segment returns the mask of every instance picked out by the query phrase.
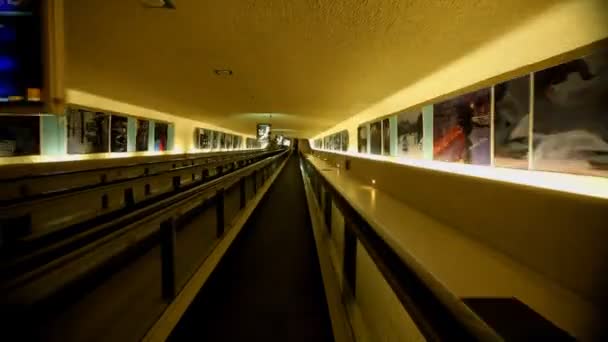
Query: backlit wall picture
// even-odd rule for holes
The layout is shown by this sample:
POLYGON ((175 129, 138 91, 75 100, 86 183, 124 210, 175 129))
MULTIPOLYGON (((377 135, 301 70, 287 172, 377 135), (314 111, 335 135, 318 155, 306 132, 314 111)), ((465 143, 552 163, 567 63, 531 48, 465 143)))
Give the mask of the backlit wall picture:
POLYGON ((418 110, 419 111, 411 111, 399 113, 397 116, 397 135, 398 139, 396 155, 406 157, 419 159, 423 159, 423 117, 422 112, 418 110))
POLYGON ((225 148, 228 149, 232 149, 233 145, 233 136, 230 134, 226 134, 225 137, 225 148))
POLYGON ((233 149, 237 149, 240 148, 241 142, 241 137, 239 136, 233 136, 233 149))
POLYGON ((40 154, 40 116, 18 116, 0 115, 0 157, 20 156, 40 154))
POLYGON ((199 129, 199 148, 204 149, 210 149, 211 145, 212 131, 205 129, 199 129))
POLYGON ((387 117, 386 119, 382 120, 382 147, 383 155, 390 155, 390 142, 391 138, 390 129, 390 121, 387 117))
POLYGON ((112 115, 110 120, 111 124, 111 133, 110 140, 111 152, 127 152, 128 121, 127 117, 112 115))
POLYGON ((69 154, 77 154, 100 153, 109 152, 109 115, 99 112, 94 112, 82 109, 67 108, 67 150, 69 154))
POLYGON ((257 124, 257 140, 262 143, 268 143, 270 139, 271 129, 271 125, 269 124, 257 124))
POLYGON ((341 149, 342 151, 346 151, 348 150, 349 142, 349 136, 348 131, 344 130, 339 133, 341 137, 341 149))
POLYGON ((358 128, 358 140, 357 138, 358 144, 358 152, 361 153, 368 153, 367 149, 368 131, 367 126, 361 126, 359 127, 358 128))
POLYGON ((528 75, 510 81, 499 84, 494 87, 494 113, 495 166, 528 169, 529 132, 530 92, 530 76, 528 75))
POLYGON ((331 149, 334 150, 340 150, 341 146, 341 138, 339 134, 335 134, 331 135, 331 149))
POLYGON ((155 122, 154 136, 155 142, 154 141, 155 147, 155 151, 167 151, 168 135, 168 124, 166 123, 159 122, 155 122))
POLYGON ((370 150, 371 154, 381 154, 381 146, 382 142, 381 131, 381 122, 379 121, 371 124, 370 125, 370 150))
POLYGON ((456 97, 434 105, 433 125, 434 155, 435 160, 454 162, 461 162, 469 164, 490 165, 490 132, 491 98, 490 89, 486 88, 456 97))
POLYGON ((224 149, 225 147, 225 134, 222 132, 217 132, 218 146, 219 149, 224 149))
POLYGON ((219 147, 219 132, 213 131, 210 132, 210 133, 212 149, 218 149, 219 147))
POLYGON ((603 176, 608 176, 608 50, 604 49, 588 56, 534 73, 534 109, 533 118, 534 124, 533 137, 534 141, 533 160, 533 169, 603 176))
POLYGON ((145 120, 137 119, 136 122, 136 151, 148 151, 149 126, 149 121, 145 120))

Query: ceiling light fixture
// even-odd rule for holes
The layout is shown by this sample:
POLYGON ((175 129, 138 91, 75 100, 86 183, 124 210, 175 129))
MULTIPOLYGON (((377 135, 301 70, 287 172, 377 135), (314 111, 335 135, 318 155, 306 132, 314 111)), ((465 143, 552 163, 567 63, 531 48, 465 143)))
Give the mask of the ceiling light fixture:
POLYGON ((228 69, 215 69, 214 72, 217 76, 225 76, 223 77, 231 76, 233 75, 233 71, 228 69))
POLYGON ((141 0, 142 3, 144 7, 151 8, 175 9, 176 8, 173 0, 141 0))

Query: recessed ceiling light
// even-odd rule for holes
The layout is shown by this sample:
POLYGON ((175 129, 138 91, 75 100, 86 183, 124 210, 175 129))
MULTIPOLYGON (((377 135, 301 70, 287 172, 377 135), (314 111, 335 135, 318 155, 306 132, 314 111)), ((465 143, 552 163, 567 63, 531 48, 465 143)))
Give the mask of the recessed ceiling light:
POLYGON ((229 76, 233 75, 233 71, 228 69, 215 69, 214 72, 216 75, 221 76, 229 76))
POLYGON ((146 7, 151 8, 157 8, 174 9, 176 8, 173 0, 141 0, 142 4, 146 7))

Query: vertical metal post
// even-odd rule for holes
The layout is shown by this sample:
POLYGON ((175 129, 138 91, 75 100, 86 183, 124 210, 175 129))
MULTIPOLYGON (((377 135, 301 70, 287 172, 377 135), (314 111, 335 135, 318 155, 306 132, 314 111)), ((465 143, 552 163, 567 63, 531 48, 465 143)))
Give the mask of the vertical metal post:
POLYGON ((257 193, 258 185, 257 178, 257 170, 252 173, 253 183, 253 188, 254 194, 257 193))
POLYGON ((173 218, 171 218, 161 223, 160 231, 161 247, 161 270, 162 292, 162 297, 166 300, 170 300, 174 299, 176 292, 175 265, 175 242, 176 238, 175 233, 175 222, 173 218))
POLYGON ((343 267, 343 271, 344 281, 348 286, 353 296, 355 295, 356 283, 356 251, 357 239, 352 225, 353 225, 352 221, 345 215, 344 236, 344 246, 343 267))
POLYGON ((534 133, 534 95, 535 97, 534 90, 534 73, 530 73, 530 84, 529 113, 529 121, 528 144, 528 169, 533 171, 534 167, 534 141, 533 137, 534 133))
POLYGON ((331 217, 332 219, 332 200, 330 191, 326 190, 324 194, 325 198, 324 199, 324 217, 328 232, 331 233, 332 228, 331 226, 332 222, 331 217))
POLYGON ((242 177, 239 182, 240 192, 240 209, 241 209, 245 208, 246 204, 246 199, 247 201, 246 194, 246 181, 245 183, 246 178, 242 177))
POLYGON ((224 205, 225 199, 225 192, 223 188, 216 191, 216 212, 217 234, 217 238, 221 237, 224 233, 225 227, 225 209, 224 205))
POLYGON ((495 88, 493 85, 491 88, 491 97, 490 101, 491 101, 490 124, 490 164, 491 166, 495 166, 495 88))

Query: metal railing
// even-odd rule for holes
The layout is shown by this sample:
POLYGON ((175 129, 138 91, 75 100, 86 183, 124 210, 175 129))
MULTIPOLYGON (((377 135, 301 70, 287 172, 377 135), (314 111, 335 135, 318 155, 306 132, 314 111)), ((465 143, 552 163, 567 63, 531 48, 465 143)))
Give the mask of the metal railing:
MULTIPOLYGON (((0 206, 0 245, 4 250, 8 247, 22 248, 24 244, 36 249, 40 246, 32 242, 54 234, 71 234, 69 227, 79 230, 86 229, 92 223, 97 224, 114 216, 169 196, 188 187, 195 186, 252 163, 278 151, 267 151, 219 157, 212 160, 207 159, 204 163, 172 168, 154 173, 146 172, 134 172, 139 175, 84 187, 77 187, 47 196, 32 198, 22 201, 9 201, 9 205, 0 206)), ((143 166, 133 166, 139 170, 143 166)))
POLYGON ((419 331, 427 341, 502 341, 499 335, 478 318, 462 303, 447 301, 436 283, 432 283, 404 261, 340 192, 326 178, 309 159, 303 156, 302 160, 304 173, 308 178, 314 197, 322 213, 326 229, 331 235, 332 217, 332 205, 336 207, 344 218, 344 247, 341 252, 343 261, 342 270, 345 281, 345 286, 352 296, 356 296, 356 248, 357 242, 364 247, 405 310, 411 317, 419 331))
POLYGON ((246 150, 244 151, 232 151, 179 156, 158 156, 132 157, 124 159, 103 159, 76 161, 70 163, 87 164, 87 166, 77 168, 71 165, 63 165, 67 162, 46 163, 23 170, 24 165, 12 166, 2 166, 0 180, 0 204, 5 205, 23 201, 85 188, 154 174, 178 168, 214 163, 230 158, 264 152, 260 150, 246 150), (30 171, 34 168, 49 169, 40 171, 30 171), (106 163, 115 165, 105 166, 106 163))
POLYGON ((213 229, 214 240, 218 240, 223 237, 236 213, 245 208, 249 200, 258 192, 260 187, 276 170, 289 154, 287 150, 279 153, 203 184, 198 185, 97 227, 93 230, 109 230, 110 233, 25 274, 10 279, 0 284, 0 292, 3 293, 1 306, 9 308, 18 322, 24 320, 31 322, 37 319, 31 317, 47 317, 62 303, 71 303, 65 298, 84 293, 94 296, 89 290, 92 284, 97 284, 104 274, 116 272, 145 254, 147 258, 156 258, 158 254, 150 253, 151 249, 158 248, 160 252, 160 287, 165 303, 172 301, 179 289, 176 267, 176 253, 181 252, 176 246, 176 239, 187 222, 190 222, 193 216, 211 214, 215 217, 214 227, 201 227, 202 230, 213 229))

